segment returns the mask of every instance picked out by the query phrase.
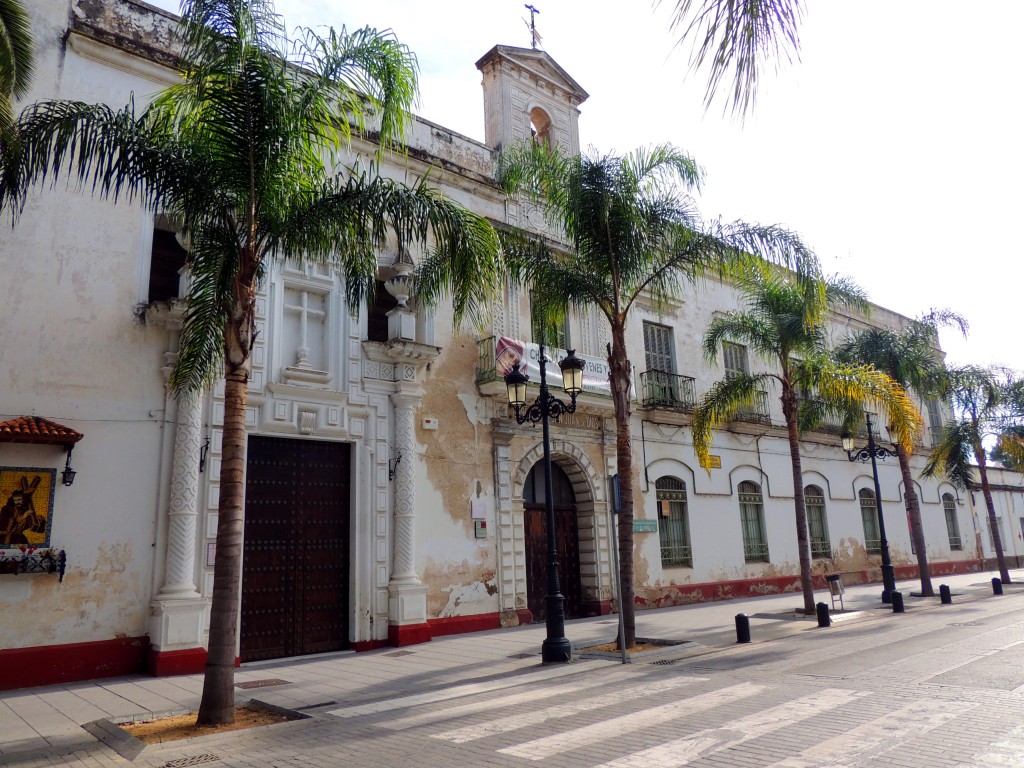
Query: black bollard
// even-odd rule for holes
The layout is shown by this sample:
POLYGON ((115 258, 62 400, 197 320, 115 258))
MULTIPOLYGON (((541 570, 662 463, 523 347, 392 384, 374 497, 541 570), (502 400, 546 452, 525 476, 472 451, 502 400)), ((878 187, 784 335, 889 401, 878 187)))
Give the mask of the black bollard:
POLYGON ((947 605, 952 603, 952 599, 951 592, 949 586, 944 584, 940 586, 940 598, 941 604, 947 605))
POLYGON ((735 616, 735 620, 737 636, 737 643, 747 643, 751 642, 751 635, 749 619, 747 615, 741 613, 735 616))
POLYGON ((831 622, 828 605, 823 602, 820 602, 816 605, 818 628, 826 628, 830 626, 831 622))
POLYGON ((905 612, 904 604, 903 600, 902 593, 898 591, 894 591, 891 593, 892 603, 892 607, 893 613, 901 613, 905 612))
POLYGON ((991 581, 994 595, 1003 595, 1003 589, 1001 579, 997 577, 993 577, 991 581))

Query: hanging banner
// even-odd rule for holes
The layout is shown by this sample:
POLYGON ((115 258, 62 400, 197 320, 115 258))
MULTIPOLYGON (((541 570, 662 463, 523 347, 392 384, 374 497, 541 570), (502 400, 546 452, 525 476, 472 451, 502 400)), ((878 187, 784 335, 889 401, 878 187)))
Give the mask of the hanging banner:
MULTIPOLYGON (((528 376, 531 383, 540 384, 540 348, 538 344, 519 341, 505 337, 498 337, 495 344, 496 369, 499 376, 503 377, 512 370, 516 363, 520 363, 520 370, 528 376)), ((608 363, 606 359, 577 355, 585 364, 583 372, 583 391, 609 396, 611 392, 608 363)), ((545 347, 548 359, 546 370, 546 378, 549 386, 564 388, 562 376, 558 363, 568 355, 567 350, 545 347)))

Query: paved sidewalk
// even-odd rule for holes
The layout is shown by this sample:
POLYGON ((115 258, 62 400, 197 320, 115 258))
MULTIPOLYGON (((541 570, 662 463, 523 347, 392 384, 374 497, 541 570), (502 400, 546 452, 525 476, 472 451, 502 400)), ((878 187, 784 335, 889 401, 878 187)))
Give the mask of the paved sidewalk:
MULTIPOLYGON (((580 652, 577 664, 543 666, 538 653, 546 631, 542 624, 524 627, 452 636, 415 646, 245 664, 236 672, 236 683, 254 685, 237 690, 238 702, 252 699, 298 711, 326 705, 381 702, 397 696, 422 695, 427 702, 432 693, 458 686, 468 694, 481 690, 497 690, 535 680, 579 674, 619 663, 611 659, 594 659, 580 652)), ((201 674, 166 678, 135 676, 0 693, 0 765, 14 755, 71 753, 96 749, 97 740, 80 726, 102 718, 125 720, 197 709, 203 680, 201 674)), ((802 605, 799 593, 767 596, 637 612, 637 637, 680 642, 679 646, 664 650, 672 659, 737 649, 734 618, 739 612, 749 615, 754 645, 805 632, 820 632, 813 617, 798 617, 795 611, 802 605)), ((898 582, 909 615, 922 610, 956 610, 957 603, 992 598, 992 572, 933 578, 933 585, 948 584, 954 593, 953 607, 940 606, 938 598, 914 598, 917 581, 898 582)), ((913 620, 895 615, 880 602, 880 584, 847 587, 844 612, 833 614, 837 632, 850 623, 913 620)), ((577 648, 614 640, 617 633, 616 615, 567 622, 566 634, 577 648)), ((1024 588, 1024 570, 1010 572, 1015 583, 1005 587, 1008 595, 1024 588)), ((828 593, 818 592, 817 600, 829 602, 828 593)))

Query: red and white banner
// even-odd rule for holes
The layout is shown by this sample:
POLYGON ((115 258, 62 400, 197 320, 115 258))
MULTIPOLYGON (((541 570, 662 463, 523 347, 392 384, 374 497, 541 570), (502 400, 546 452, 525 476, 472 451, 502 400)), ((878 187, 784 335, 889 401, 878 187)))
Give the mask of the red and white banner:
MULTIPOLYGON (((540 348, 538 344, 520 341, 506 337, 498 337, 495 344, 496 360, 496 369, 499 376, 504 377, 516 363, 520 363, 520 370, 528 376, 531 383, 539 385, 540 379, 540 368, 539 364, 540 348)), ((585 364, 583 372, 583 391, 610 396, 609 366, 606 359, 577 355, 585 364)), ((562 376, 558 363, 568 355, 567 351, 545 346, 548 362, 545 373, 549 386, 564 388, 562 376)))

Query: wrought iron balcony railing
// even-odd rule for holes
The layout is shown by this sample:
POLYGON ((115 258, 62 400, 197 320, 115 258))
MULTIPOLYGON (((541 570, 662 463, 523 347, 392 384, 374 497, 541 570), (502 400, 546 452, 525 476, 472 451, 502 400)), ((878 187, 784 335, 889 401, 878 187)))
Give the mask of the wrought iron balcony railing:
POLYGON ((640 387, 643 406, 652 407, 657 406, 687 410, 691 410, 696 406, 695 381, 692 377, 683 376, 655 369, 650 369, 640 374, 640 387))
POLYGON ((751 422, 771 425, 768 395, 767 391, 761 390, 756 393, 756 397, 753 403, 738 410, 734 418, 735 421, 751 422))
POLYGON ((868 555, 881 555, 881 539, 867 539, 865 542, 865 549, 868 555))
POLYGON ((810 545, 812 559, 832 559, 833 554, 829 541, 818 539, 812 539, 810 545))

